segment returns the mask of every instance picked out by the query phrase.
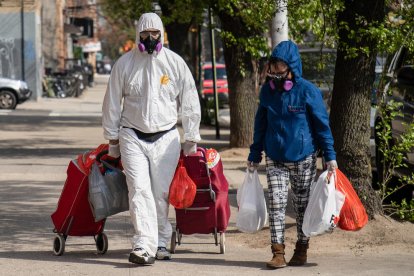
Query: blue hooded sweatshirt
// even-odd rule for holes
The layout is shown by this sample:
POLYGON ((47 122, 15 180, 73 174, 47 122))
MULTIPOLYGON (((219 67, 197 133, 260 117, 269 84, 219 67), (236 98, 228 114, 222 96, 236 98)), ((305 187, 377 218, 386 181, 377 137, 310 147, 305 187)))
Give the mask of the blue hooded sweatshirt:
POLYGON ((289 91, 273 90, 268 83, 264 84, 260 93, 260 102, 255 118, 253 144, 250 147, 249 161, 259 163, 262 158, 262 151, 264 150, 267 156, 276 161, 287 163, 301 161, 314 152, 319 148, 323 150, 323 154, 326 162, 336 159, 336 154, 333 147, 333 139, 329 124, 329 118, 322 97, 321 91, 312 83, 302 78, 302 63, 297 46, 292 41, 283 41, 276 46, 272 52, 272 56, 282 60, 288 65, 290 70, 293 74, 293 88, 289 91))

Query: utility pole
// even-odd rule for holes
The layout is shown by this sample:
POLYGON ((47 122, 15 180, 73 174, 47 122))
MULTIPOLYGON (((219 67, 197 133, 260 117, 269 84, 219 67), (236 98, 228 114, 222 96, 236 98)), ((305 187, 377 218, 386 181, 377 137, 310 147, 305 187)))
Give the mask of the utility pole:
POLYGON ((209 26, 210 30, 211 50, 212 67, 213 77, 213 86, 215 109, 215 121, 216 135, 216 139, 220 139, 220 135, 219 120, 218 121, 219 113, 219 106, 217 90, 217 81, 216 70, 215 49, 214 31, 213 24, 213 17, 211 11, 211 7, 208 8, 209 14, 209 26))
POLYGON ((21 77, 24 82, 25 80, 25 61, 24 50, 25 46, 24 39, 24 0, 21 0, 21 10, 20 15, 21 21, 21 53, 21 77))

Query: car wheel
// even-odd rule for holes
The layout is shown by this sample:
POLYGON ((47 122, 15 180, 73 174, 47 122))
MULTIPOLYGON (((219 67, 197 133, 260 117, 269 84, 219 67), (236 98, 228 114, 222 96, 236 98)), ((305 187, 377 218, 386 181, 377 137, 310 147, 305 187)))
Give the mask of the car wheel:
POLYGON ((0 109, 15 109, 17 104, 17 99, 14 93, 10 91, 5 90, 1 90, 3 91, 0 91, 0 109))

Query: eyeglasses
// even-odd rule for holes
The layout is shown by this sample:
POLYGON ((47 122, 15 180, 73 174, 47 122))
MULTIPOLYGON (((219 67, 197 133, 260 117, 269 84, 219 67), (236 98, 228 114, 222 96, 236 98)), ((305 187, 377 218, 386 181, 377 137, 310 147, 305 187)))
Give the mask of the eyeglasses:
POLYGON ((289 73, 289 69, 284 72, 280 73, 274 73, 269 70, 268 70, 267 74, 270 78, 279 79, 285 78, 287 77, 289 73))
POLYGON ((160 35, 160 31, 144 31, 140 32, 140 37, 144 39, 145 39, 149 36, 150 36, 155 39, 160 35))

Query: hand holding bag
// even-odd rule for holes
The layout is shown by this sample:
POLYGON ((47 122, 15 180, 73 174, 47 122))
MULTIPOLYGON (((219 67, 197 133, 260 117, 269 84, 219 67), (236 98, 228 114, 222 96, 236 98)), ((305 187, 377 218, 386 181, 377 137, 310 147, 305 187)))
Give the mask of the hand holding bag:
POLYGON ((89 199, 95 219, 95 221, 98 221, 112 215, 129 210, 128 189, 125 175, 120 169, 116 168, 105 161, 100 160, 105 169, 104 175, 103 176, 96 162, 92 164, 92 167, 89 176, 89 199))
POLYGON ((313 184, 310 191, 310 196, 307 207, 305 211, 302 228, 303 233, 308 237, 319 235, 332 232, 337 225, 339 218, 340 211, 345 200, 345 198, 343 194, 335 189, 335 173, 329 173, 327 170, 320 175, 316 183, 313 184))
POLYGON ((237 192, 237 203, 239 207, 239 211, 237 216, 236 225, 239 230, 243 232, 251 233, 255 233, 263 228, 267 221, 267 211, 263 188, 258 175, 257 170, 251 171, 247 168, 246 173, 244 181, 240 187, 237 192))

